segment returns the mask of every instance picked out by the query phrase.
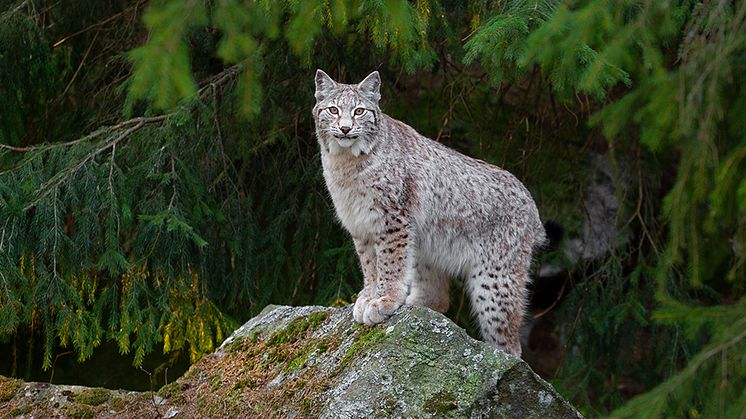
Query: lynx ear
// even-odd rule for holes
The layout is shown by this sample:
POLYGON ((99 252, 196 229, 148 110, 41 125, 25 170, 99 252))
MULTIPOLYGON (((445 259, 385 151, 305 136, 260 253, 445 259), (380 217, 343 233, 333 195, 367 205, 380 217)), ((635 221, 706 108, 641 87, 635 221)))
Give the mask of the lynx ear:
POLYGON ((374 71, 357 85, 358 90, 365 96, 370 100, 376 103, 380 100, 380 92, 381 80, 378 71, 374 71))
POLYGON ((323 100, 337 87, 337 83, 327 75, 323 70, 317 69, 315 79, 315 88, 316 86, 315 96, 318 103, 323 100))

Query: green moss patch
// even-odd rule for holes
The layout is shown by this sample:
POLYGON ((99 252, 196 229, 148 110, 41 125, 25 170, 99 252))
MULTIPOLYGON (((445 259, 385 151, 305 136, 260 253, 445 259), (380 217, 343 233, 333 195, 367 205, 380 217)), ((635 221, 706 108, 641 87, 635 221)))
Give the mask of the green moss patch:
POLYGON ((172 382, 160 388, 157 393, 161 398, 169 399, 177 395, 182 393, 180 383, 176 382, 172 382))
POLYGON ((104 403, 111 398, 111 391, 103 388, 89 388, 91 389, 86 389, 72 395, 72 400, 78 403, 91 406, 96 406, 104 403))
POLYGON ((120 397, 115 397, 111 399, 110 404, 111 409, 118 412, 123 410, 126 406, 126 402, 120 397))
POLYGON ((329 317, 329 312, 323 311, 315 312, 305 317, 299 317, 290 322, 286 328, 279 331, 272 335, 266 344, 272 346, 285 343, 293 343, 305 337, 306 333, 309 329, 314 330, 324 322, 329 317))
POLYGON ((368 348, 383 340, 387 336, 381 326, 365 326, 356 324, 353 328, 354 335, 353 339, 354 341, 343 357, 337 369, 341 370, 347 367, 352 360, 354 360, 357 354, 363 350, 368 348))
POLYGON ((436 417, 444 414, 458 408, 458 402, 455 396, 451 393, 447 391, 442 391, 435 394, 429 399, 426 402, 424 408, 425 411, 436 415, 436 417))
POLYGON ((0 376, 0 403, 9 401, 13 398, 23 382, 20 380, 0 376))
POLYGON ((9 417, 15 417, 26 414, 31 413, 32 409, 33 408, 29 405, 23 405, 25 406, 20 406, 12 409, 9 413, 9 417))
POLYGON ((64 407, 64 411, 67 416, 72 419, 91 419, 95 416, 95 412, 90 406, 82 404, 76 403, 70 403, 64 407))

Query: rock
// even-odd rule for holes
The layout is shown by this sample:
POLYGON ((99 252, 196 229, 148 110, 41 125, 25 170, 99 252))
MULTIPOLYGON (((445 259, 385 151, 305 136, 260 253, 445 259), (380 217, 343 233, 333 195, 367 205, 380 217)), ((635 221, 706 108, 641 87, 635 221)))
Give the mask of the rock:
POLYGON ((56 385, 35 382, 25 383, 23 381, 0 376, 0 417, 24 417, 28 418, 63 417, 77 419, 100 417, 122 417, 125 411, 127 417, 143 417, 152 416, 152 403, 149 398, 152 393, 139 393, 120 390, 111 390, 100 388, 92 388, 70 385, 56 385))
MULTIPOLYGON (((157 394, 97 390, 93 393, 86 389, 10 381, 7 402, 0 401, 0 417, 19 412, 18 407, 32 406, 21 414, 27 417, 76 413, 78 417, 301 417, 345 418, 378 417, 438 417, 577 418, 581 415, 521 360, 473 339, 443 315, 421 307, 403 307, 386 323, 373 327, 357 325, 352 321, 351 308, 271 306, 234 332, 215 353, 194 364, 182 378, 162 388, 157 394), (26 396, 27 388, 42 386, 50 390, 41 397, 26 396), (59 412, 49 409, 57 401, 59 412), (78 396, 87 390, 90 397, 78 396)), ((0 395, 5 386, 0 380, 0 395)))

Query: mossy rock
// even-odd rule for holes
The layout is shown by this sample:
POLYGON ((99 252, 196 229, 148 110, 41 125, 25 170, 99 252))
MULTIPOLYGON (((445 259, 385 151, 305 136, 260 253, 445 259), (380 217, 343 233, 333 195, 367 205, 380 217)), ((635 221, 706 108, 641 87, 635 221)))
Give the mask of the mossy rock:
POLYGON ((217 351, 192 366, 186 375, 154 392, 127 392, 23 382, 0 377, 0 394, 11 402, 0 405, 0 417, 19 413, 22 406, 34 401, 33 409, 26 414, 38 417, 61 416, 76 418, 107 417, 312 417, 335 418, 380 417, 458 418, 466 417, 579 418, 578 412, 520 359, 475 340, 443 315, 421 307, 403 307, 385 323, 373 327, 357 325, 352 318, 352 308, 304 307, 275 307, 248 322, 232 334, 217 351), (23 394, 34 394, 27 400, 23 394))
POLYGON ((475 415, 485 417, 577 417, 581 416, 550 385, 540 378, 521 360, 473 339, 443 315, 421 307, 403 307, 385 324, 372 327, 358 325, 352 320, 351 308, 331 309, 324 307, 273 307, 250 321, 230 337, 217 353, 218 357, 243 357, 247 366, 265 365, 261 375, 249 374, 233 384, 233 391, 261 395, 274 402, 263 405, 275 416, 366 417, 465 417, 475 415), (318 344, 333 337, 334 341, 325 345, 318 344), (322 389, 321 395, 307 389, 322 389), (307 394, 306 398, 287 395, 307 394))

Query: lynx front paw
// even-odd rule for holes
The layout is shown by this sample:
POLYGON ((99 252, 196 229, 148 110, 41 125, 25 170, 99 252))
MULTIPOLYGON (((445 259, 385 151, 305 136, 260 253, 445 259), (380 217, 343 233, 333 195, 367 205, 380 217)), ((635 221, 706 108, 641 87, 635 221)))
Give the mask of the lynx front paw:
POLYGON ((357 298, 353 310, 353 317, 356 322, 362 324, 364 323, 364 314, 368 305, 369 305, 370 299, 361 293, 357 298))
POLYGON ((381 297, 369 301, 363 315, 363 323, 367 325, 373 325, 381 323, 391 316, 398 308, 402 306, 403 301, 396 300, 389 297, 381 297))

